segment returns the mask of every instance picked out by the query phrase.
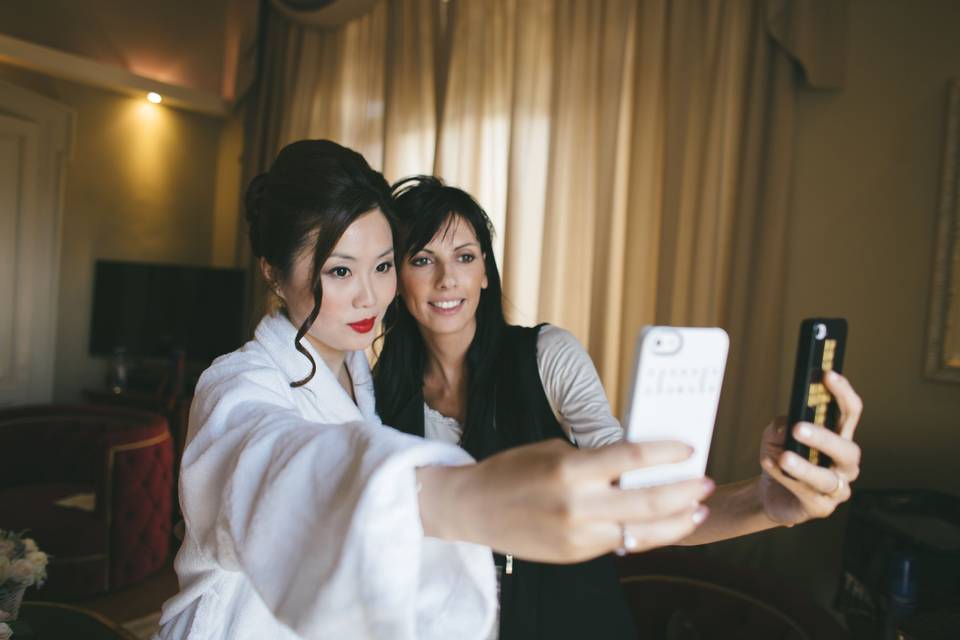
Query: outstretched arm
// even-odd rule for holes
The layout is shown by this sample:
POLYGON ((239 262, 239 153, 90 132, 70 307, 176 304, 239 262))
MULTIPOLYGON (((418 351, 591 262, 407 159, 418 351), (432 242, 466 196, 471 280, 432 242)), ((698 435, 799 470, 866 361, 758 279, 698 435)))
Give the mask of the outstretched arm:
POLYGON ((555 439, 507 450, 474 465, 458 467, 429 467, 419 469, 421 519, 426 534, 443 539, 474 542, 530 560, 559 563, 577 562, 621 548, 626 540, 635 543, 626 550, 637 551, 672 544, 691 534, 706 517, 706 510, 698 506, 713 487, 699 479, 651 488, 620 489, 615 482, 623 472, 640 467, 679 461, 689 456, 690 448, 680 442, 620 443, 593 450, 578 450, 555 439))
POLYGON ((762 473, 752 479, 720 486, 707 503, 711 510, 711 519, 681 543, 689 545, 703 544, 757 532, 778 526, 792 526, 811 519, 827 517, 851 496, 850 484, 859 476, 861 452, 853 437, 862 413, 862 401, 845 377, 831 372, 825 378, 825 383, 838 402, 841 412, 840 427, 837 433, 823 427, 807 423, 791 425, 795 438, 800 442, 820 450, 834 460, 831 469, 814 465, 792 452, 783 450, 787 426, 782 419, 766 427, 762 438, 760 458, 762 473))

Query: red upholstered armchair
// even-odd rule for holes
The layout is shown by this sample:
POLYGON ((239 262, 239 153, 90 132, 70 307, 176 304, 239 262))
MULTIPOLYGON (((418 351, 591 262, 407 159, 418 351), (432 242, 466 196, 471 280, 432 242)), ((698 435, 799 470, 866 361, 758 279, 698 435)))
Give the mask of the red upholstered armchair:
POLYGON ((172 491, 172 443, 166 420, 161 415, 122 408, 91 405, 46 405, 0 410, 0 529, 27 530, 41 548, 52 556, 42 597, 80 597, 102 592, 140 580, 164 565, 169 549, 172 491))

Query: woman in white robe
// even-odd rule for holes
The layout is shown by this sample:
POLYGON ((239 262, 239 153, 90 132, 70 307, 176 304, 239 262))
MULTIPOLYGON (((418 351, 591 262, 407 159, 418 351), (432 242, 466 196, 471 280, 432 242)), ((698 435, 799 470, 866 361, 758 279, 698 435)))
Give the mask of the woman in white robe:
POLYGON ((453 447, 442 447, 383 429, 375 415, 369 369, 362 351, 347 356, 356 405, 306 341, 319 366, 309 383, 295 390, 289 385, 309 373, 309 363, 291 348, 297 329, 280 313, 263 318, 253 340, 242 349, 221 358, 201 376, 191 414, 189 442, 182 461, 181 502, 187 524, 185 541, 175 563, 182 590, 164 607, 162 638, 368 638, 454 637, 458 628, 486 626, 492 569, 482 547, 466 543, 431 543, 423 537, 416 506, 415 467, 427 464, 465 464, 470 458, 453 447), (456 610, 445 618, 443 604, 448 594, 455 594, 456 610), (458 567, 460 572, 420 571, 422 567, 458 567))
POLYGON ((252 181, 246 200, 252 248, 269 283, 285 306, 262 320, 251 343, 216 360, 197 383, 180 474, 180 498, 187 529, 175 564, 181 590, 163 606, 160 640, 339 638, 485 638, 492 627, 496 601, 490 546, 510 548, 532 559, 565 563, 596 556, 621 546, 626 526, 637 533, 637 549, 669 544, 691 533, 697 524, 692 517, 702 490, 697 482, 653 489, 619 490, 610 482, 632 467, 680 460, 691 453, 682 443, 622 444, 597 452, 580 452, 548 442, 521 448, 476 463, 456 445, 428 441, 383 427, 376 415, 370 373, 363 351, 373 341, 373 328, 395 295, 389 187, 358 154, 328 141, 300 141, 283 149, 269 171, 252 181))

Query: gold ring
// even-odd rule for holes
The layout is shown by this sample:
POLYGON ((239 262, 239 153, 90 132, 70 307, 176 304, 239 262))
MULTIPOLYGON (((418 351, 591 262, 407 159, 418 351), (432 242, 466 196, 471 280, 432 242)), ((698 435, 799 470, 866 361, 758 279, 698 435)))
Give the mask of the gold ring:
POLYGON ((837 485, 835 489, 827 495, 831 498, 836 499, 840 497, 845 484, 845 480, 841 474, 834 472, 837 479, 837 485))

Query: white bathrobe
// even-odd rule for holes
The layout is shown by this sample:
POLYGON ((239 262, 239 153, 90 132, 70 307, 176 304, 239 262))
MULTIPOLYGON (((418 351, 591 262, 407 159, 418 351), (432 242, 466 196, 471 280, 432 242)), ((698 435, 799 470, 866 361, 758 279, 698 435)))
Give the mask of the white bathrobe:
POLYGON ((196 388, 180 475, 180 501, 186 524, 186 537, 175 561, 181 591, 163 606, 160 640, 274 640, 298 638, 463 639, 486 637, 492 625, 496 603, 495 575, 489 548, 465 543, 452 543, 424 537, 420 520, 414 468, 426 464, 465 464, 472 460, 460 447, 410 436, 382 425, 376 415, 370 369, 362 352, 347 354, 358 409, 314 350, 317 372, 307 385, 293 390, 288 383, 306 377, 310 363, 292 347, 296 330, 283 315, 263 318, 252 341, 239 350, 217 359, 202 375, 196 388))

